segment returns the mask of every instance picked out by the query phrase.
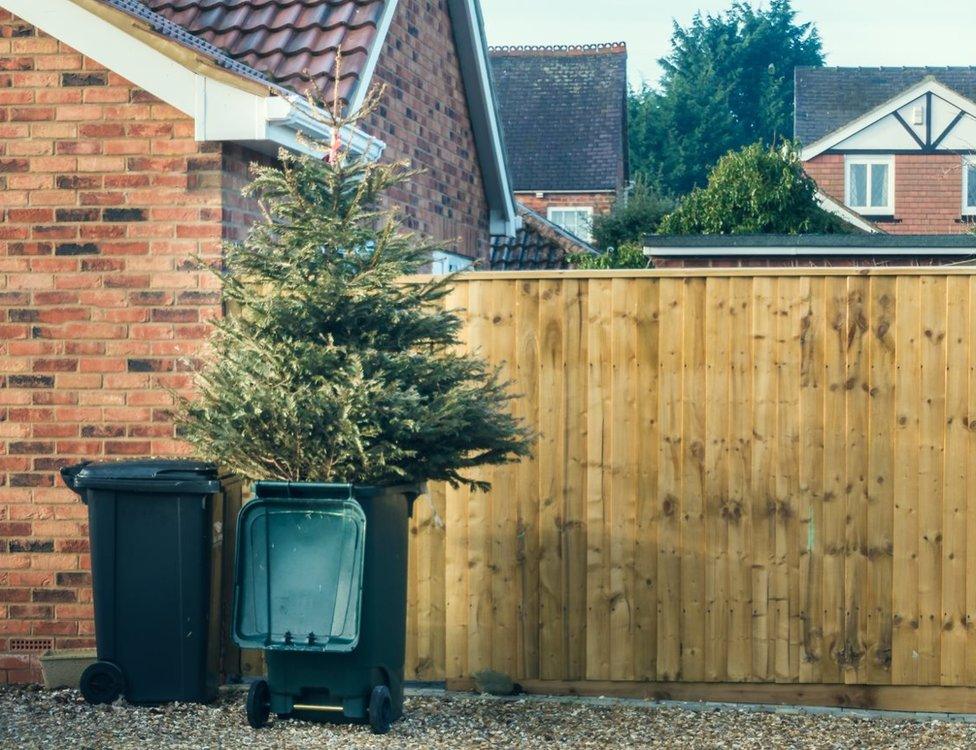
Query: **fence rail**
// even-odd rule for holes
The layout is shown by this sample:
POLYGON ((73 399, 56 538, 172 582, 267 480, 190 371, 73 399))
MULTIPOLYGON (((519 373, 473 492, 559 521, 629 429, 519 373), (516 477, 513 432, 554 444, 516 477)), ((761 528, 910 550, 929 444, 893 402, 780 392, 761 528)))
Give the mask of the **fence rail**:
POLYGON ((487 667, 526 681, 976 686, 976 269, 847 269, 478 274, 461 277, 447 304, 467 310, 466 345, 500 364, 523 396, 515 407, 540 433, 534 457, 516 466, 482 471, 495 487, 487 496, 437 485, 418 507, 412 530, 407 672, 413 679, 464 679, 487 667))

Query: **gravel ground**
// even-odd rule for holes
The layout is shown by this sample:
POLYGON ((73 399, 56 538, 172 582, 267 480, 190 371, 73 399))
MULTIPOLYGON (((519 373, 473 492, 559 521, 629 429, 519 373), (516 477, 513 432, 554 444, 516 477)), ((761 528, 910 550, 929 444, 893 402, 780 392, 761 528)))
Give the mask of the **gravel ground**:
POLYGON ((396 724, 390 734, 377 738, 363 726, 280 721, 256 733, 245 724, 242 693, 226 693, 212 706, 180 704, 151 708, 133 707, 120 702, 111 706, 89 707, 74 690, 46 692, 36 688, 0 687, 0 748, 84 748, 93 750, 223 748, 315 749, 406 748, 415 749, 602 748, 723 748, 777 750, 781 748, 976 748, 976 725, 950 721, 913 721, 887 717, 861 717, 848 714, 783 713, 729 708, 686 708, 631 702, 525 699, 498 699, 456 695, 426 695, 407 698, 407 718, 396 724))

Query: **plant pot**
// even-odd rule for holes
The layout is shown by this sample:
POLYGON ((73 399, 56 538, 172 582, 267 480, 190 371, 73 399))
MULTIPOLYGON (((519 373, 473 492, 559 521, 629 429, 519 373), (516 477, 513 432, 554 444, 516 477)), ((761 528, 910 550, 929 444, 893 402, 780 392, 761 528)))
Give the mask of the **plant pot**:
POLYGON ((77 688, 83 671, 97 660, 97 654, 95 649, 75 649, 77 650, 46 651, 40 658, 43 676, 44 687, 49 690, 63 688, 77 688))

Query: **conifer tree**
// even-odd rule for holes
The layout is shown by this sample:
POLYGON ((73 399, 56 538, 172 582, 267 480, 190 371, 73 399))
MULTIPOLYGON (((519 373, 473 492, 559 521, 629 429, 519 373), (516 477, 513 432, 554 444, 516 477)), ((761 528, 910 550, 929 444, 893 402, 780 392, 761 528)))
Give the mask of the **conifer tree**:
POLYGON ((252 166, 253 181, 244 191, 262 206, 263 219, 254 224, 243 242, 226 246, 219 277, 228 315, 215 322, 208 361, 197 376, 197 396, 181 402, 178 417, 181 433, 201 455, 249 479, 342 482, 381 485, 437 479, 487 490, 488 485, 464 475, 471 467, 515 461, 529 452, 531 435, 507 410, 513 396, 495 368, 460 348, 461 315, 445 306, 452 277, 403 279, 419 271, 441 247, 404 231, 394 210, 381 205, 384 192, 416 176, 408 164, 373 161, 350 152, 339 136, 376 107, 378 92, 357 112, 345 117, 337 109, 323 119, 335 133, 331 144, 311 144, 319 157, 281 151, 279 166, 252 166))

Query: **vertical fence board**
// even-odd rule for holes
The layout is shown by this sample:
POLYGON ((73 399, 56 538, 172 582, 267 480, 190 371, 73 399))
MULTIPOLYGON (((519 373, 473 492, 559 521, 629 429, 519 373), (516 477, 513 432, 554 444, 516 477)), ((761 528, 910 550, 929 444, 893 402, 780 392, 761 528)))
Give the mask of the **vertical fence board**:
POLYGON ((567 607, 563 565, 565 506, 566 495, 567 409, 577 408, 576 395, 567 392, 567 341, 569 334, 564 325, 567 289, 558 281, 544 280, 540 282, 538 320, 539 335, 537 420, 539 435, 536 447, 539 505, 539 561, 538 566, 540 675, 541 679, 559 679, 563 677, 563 665, 568 658, 566 619, 564 615, 567 607))
POLYGON ((862 685, 867 679, 865 656, 868 641, 867 622, 870 594, 870 586, 867 575, 866 539, 867 529, 867 467, 870 443, 868 378, 869 374, 868 348, 865 340, 868 329, 869 286, 867 277, 848 278, 847 297, 846 346, 846 376, 844 381, 846 428, 844 435, 846 462, 846 478, 844 486, 844 501, 846 505, 844 571, 845 582, 843 643, 840 661, 845 683, 862 685))
POLYGON ((823 591, 820 583, 823 573, 824 538, 824 429, 826 378, 825 351, 828 329, 826 315, 826 279, 806 278, 801 287, 803 313, 800 336, 800 410, 803 427, 800 447, 799 478, 801 505, 801 541, 803 553, 799 562, 802 633, 799 672, 799 682, 818 683, 821 679, 826 655, 823 640, 823 591))
POLYGON ((919 665, 917 632, 919 628, 918 593, 919 427, 919 410, 921 398, 920 307, 920 279, 906 276, 897 280, 896 341, 898 365, 896 388, 894 528, 894 577, 897 583, 893 590, 893 630, 892 683, 897 684, 917 684, 919 677, 919 665))
POLYGON ((613 471, 611 445, 612 332, 612 280, 591 281, 588 298, 588 374, 586 406, 587 440, 587 481, 586 514, 587 563, 586 675, 590 679, 610 679, 610 639, 603 634, 611 632, 609 603, 610 551, 609 524, 612 498, 610 478, 613 471))
POLYGON ((657 627, 657 675, 660 680, 680 680, 680 647, 681 553, 680 518, 682 510, 681 431, 681 380, 684 337, 683 283, 679 280, 668 279, 661 284, 660 297, 661 327, 659 337, 659 451, 657 507, 658 554, 657 627))
POLYGON ((940 588, 942 593, 940 626, 942 634, 940 685, 965 685, 966 660, 966 595, 968 582, 966 572, 967 531, 966 502, 967 477, 970 470, 967 453, 968 429, 967 422, 969 390, 969 358, 968 279, 958 277, 947 279, 946 336, 946 396, 945 447, 943 471, 943 504, 941 524, 943 535, 940 588))
POLYGON ((683 306, 685 310, 682 377, 681 451, 682 487, 681 513, 679 517, 681 542, 681 650, 681 674, 683 680, 700 681, 704 678, 705 634, 703 613, 704 605, 704 584, 706 560, 704 514, 704 448, 706 437, 705 406, 705 281, 701 279, 687 279, 684 284, 683 306))
POLYGON ((659 285, 638 284, 634 284, 637 303, 636 344, 638 382, 638 399, 635 417, 639 429, 638 448, 639 465, 636 490, 635 567, 638 596, 634 606, 634 614, 636 622, 635 669, 637 678, 643 680, 656 680, 657 670, 658 530, 657 525, 658 491, 658 445, 660 441, 660 425, 658 421, 660 333, 659 285))
POLYGON ((946 288, 945 279, 923 276, 921 287, 922 362, 920 420, 919 483, 919 633, 919 679, 924 684, 937 684, 941 673, 941 642, 942 620, 940 588, 941 584, 943 483, 942 479, 945 427, 945 376, 946 288))
POLYGON ((728 549, 729 497, 730 365, 730 287, 728 279, 709 279, 706 286, 705 323, 706 353, 704 406, 707 437, 705 448, 705 477, 704 506, 706 514, 704 553, 708 562, 705 579, 705 604, 704 615, 706 646, 704 680, 723 681, 727 676, 728 631, 730 602, 728 549))
POLYGON ((870 426, 867 483, 867 548, 870 588, 870 603, 866 604, 868 621, 868 636, 865 656, 868 682, 872 684, 889 684, 891 679, 892 632, 893 538, 894 468, 893 425, 895 418, 896 346, 893 328, 896 314, 896 280, 892 278, 876 278, 871 283, 868 342, 870 366, 869 392, 870 398, 870 426))

